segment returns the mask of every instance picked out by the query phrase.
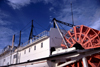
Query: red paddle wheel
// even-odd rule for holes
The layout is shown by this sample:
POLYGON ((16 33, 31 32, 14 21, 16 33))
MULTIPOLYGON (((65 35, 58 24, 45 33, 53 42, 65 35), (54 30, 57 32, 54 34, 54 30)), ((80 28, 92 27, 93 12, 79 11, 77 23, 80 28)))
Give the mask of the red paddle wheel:
MULTIPOLYGON (((93 29, 83 25, 79 25, 81 26, 75 26, 67 32, 65 36, 64 37, 69 48, 74 47, 76 47, 76 49, 88 49, 100 47, 100 31, 93 29)), ((98 53, 91 56, 89 56, 87 57, 88 65, 90 67, 100 67, 100 53, 98 53)), ((83 63, 81 59, 80 60, 76 62, 66 66, 64 67, 83 67, 83 63)), ((62 43, 61 46, 65 48, 67 47, 62 43)))

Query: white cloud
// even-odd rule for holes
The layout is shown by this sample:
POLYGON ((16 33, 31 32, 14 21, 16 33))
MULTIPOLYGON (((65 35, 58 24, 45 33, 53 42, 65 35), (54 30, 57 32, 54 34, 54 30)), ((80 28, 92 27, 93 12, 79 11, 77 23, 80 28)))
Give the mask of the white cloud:
POLYGON ((28 6, 26 5, 30 4, 31 0, 7 0, 10 2, 8 4, 14 8, 12 9, 18 9, 24 6, 28 6))
POLYGON ((12 7, 14 8, 12 9, 19 9, 28 5, 31 3, 36 3, 41 1, 43 0, 8 0, 8 4, 12 7))
POLYGON ((7 22, 6 18, 11 17, 9 15, 2 10, 0 10, 0 46, 1 44, 0 48, 1 48, 11 43, 12 36, 15 32, 11 29, 10 30, 9 25, 12 23, 8 21, 7 22))
POLYGON ((9 36, 12 35, 15 32, 11 29, 6 27, 0 27, 0 32, 2 32, 2 33, 0 33, 0 35, 5 35, 4 37, 6 36, 9 36), (7 34, 7 35, 6 34, 7 34))
POLYGON ((65 9, 67 8, 65 7, 61 9, 58 14, 57 19, 59 19, 66 22, 70 22, 71 20, 71 12, 70 8, 65 9))
POLYGON ((90 27, 95 29, 100 30, 100 17, 98 20, 93 23, 90 27))
MULTIPOLYGON (((93 2, 95 1, 90 2, 92 1, 86 2, 88 1, 84 2, 86 1, 78 3, 77 3, 74 1, 76 0, 72 1, 76 3, 73 3, 72 7, 73 5, 73 17, 75 25, 85 25, 91 27, 92 25, 92 28, 99 29, 100 29, 99 27, 100 25, 99 21, 100 21, 100 20, 97 20, 100 18, 100 9, 96 7, 99 7, 93 2)), ((72 23, 72 19, 71 10, 70 2, 69 4, 68 1, 62 0, 67 4, 63 4, 64 8, 63 6, 57 13, 56 12, 57 16, 56 18, 63 21, 70 23, 72 23)))
POLYGON ((57 1, 55 0, 8 0, 8 4, 12 7, 14 8, 12 9, 19 9, 30 4, 30 3, 34 3, 34 4, 39 2, 43 2, 45 4, 51 3, 52 5, 56 5, 57 3, 57 1))
POLYGON ((49 11, 51 11, 55 8, 51 7, 50 6, 49 11))
POLYGON ((53 16, 48 16, 50 17, 50 20, 54 19, 51 17, 53 16))
POLYGON ((11 46, 12 39, 12 35, 17 33, 13 30, 9 28, 5 27, 1 26, 3 27, 0 27, 0 43, 1 47, 0 45, 1 48, 5 46, 10 44, 11 46))
POLYGON ((11 23, 11 22, 4 20, 0 19, 0 25, 10 25, 11 23))
POLYGON ((1 18, 0 21, 0 25, 6 25, 6 24, 1 18))
POLYGON ((0 9, 0 18, 4 18, 5 16, 5 18, 9 16, 5 13, 3 13, 5 12, 0 9))
POLYGON ((1 10, 0 11, 0 25, 7 25, 11 24, 11 23, 5 20, 2 20, 8 18, 9 16, 1 10))

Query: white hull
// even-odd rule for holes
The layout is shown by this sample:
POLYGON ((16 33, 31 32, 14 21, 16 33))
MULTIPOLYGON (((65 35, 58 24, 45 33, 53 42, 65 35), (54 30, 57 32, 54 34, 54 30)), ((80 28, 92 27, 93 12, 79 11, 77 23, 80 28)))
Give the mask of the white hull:
POLYGON ((33 62, 25 64, 21 64, 9 66, 10 67, 50 67, 48 63, 48 61, 44 60, 42 61, 33 62))
MULTIPOLYGON (((53 28, 51 28, 49 32, 42 32, 42 34, 40 34, 36 37, 34 37, 34 38, 30 40, 30 43, 28 43, 29 41, 25 43, 26 46, 22 47, 16 48, 13 50, 11 49, 8 53, 7 51, 3 52, 0 56, 0 66, 5 66, 9 65, 9 66, 13 67, 17 66, 15 67, 22 67, 20 66, 15 64, 18 64, 30 61, 39 59, 43 58, 48 57, 52 54, 53 51, 55 51, 55 49, 61 47, 60 45, 62 41, 62 39, 57 29, 53 28), (10 66, 13 65, 15 66, 10 66)), ((45 59, 41 60, 40 62, 40 60, 27 65, 27 63, 25 66, 25 64, 21 66, 24 67, 50 67, 51 62, 45 61, 46 62, 42 61, 45 59)), ((47 60, 46 58, 45 60, 47 60)))

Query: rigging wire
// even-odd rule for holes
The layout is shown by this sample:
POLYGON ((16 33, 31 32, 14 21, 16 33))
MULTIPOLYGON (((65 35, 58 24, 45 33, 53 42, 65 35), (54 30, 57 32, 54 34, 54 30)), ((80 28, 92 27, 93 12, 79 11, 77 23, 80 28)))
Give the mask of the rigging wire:
POLYGON ((34 30, 36 33, 37 35, 36 29, 35 31, 35 27, 34 30))
POLYGON ((30 25, 28 24, 32 22, 30 20, 21 30, 21 31, 27 27, 27 25, 30 25))
POLYGON ((44 27, 39 24, 34 20, 35 22, 36 23, 41 26, 41 28, 45 29, 46 30, 48 30, 44 28, 44 27))
POLYGON ((47 31, 49 31, 51 25, 49 24, 47 27, 47 31))
MULTIPOLYGON (((27 28, 23 29, 24 32, 25 31, 32 26, 28 26, 27 28)), ((22 30, 21 30, 21 31, 22 31, 22 30)))
POLYGON ((38 29, 45 30, 40 28, 38 28, 40 27, 34 27, 38 29))
MULTIPOLYGON (((30 26, 27 26, 32 22, 28 22, 27 25, 26 25, 19 31, 24 31, 28 29, 30 26)), ((19 32, 18 32, 16 33, 15 34, 15 35, 19 35, 19 32)))
MULTIPOLYGON (((20 31, 24 31, 27 30, 28 28, 31 27, 31 25, 29 25, 31 23, 31 21, 28 22, 20 31)), ((41 28, 38 28, 38 29, 42 29, 42 30, 45 29, 46 31, 47 29, 45 29, 43 26, 40 25, 40 24, 35 21, 35 23, 37 23, 41 28)), ((15 33, 15 35, 17 35, 18 38, 19 32, 15 33)), ((37 34, 37 33, 35 29, 34 30, 36 33, 37 34)), ((15 43, 17 44, 16 42, 18 42, 15 40, 15 43)), ((50 23, 48 27, 50 26, 50 23)), ((10 42, 9 42, 10 45, 10 42)), ((35 28, 35 27, 34 27, 35 28)), ((12 41, 12 40, 11 40, 12 41)))
MULTIPOLYGON (((32 22, 28 22, 20 31, 24 31, 28 29, 28 28, 32 26, 28 25, 32 22)), ((21 35, 19 33, 21 32, 18 32, 14 34, 18 36, 14 36, 17 37, 19 36, 17 35, 21 35)), ((15 43, 17 44, 18 40, 15 39, 15 43)))
MULTIPOLYGON (((31 25, 28 25, 32 22, 31 21, 27 23, 20 31, 25 31, 31 27, 31 25)), ((35 23, 36 23, 42 28, 38 28, 38 29, 42 29, 43 31, 43 29, 48 30, 46 29, 38 23, 35 21, 35 23)), ((33 31, 34 29, 35 33, 36 35, 37 33, 35 29, 36 28, 35 25, 33 31)), ((19 35, 19 33, 14 34, 17 35, 19 35)), ((48 26, 49 29, 50 25, 50 23, 48 26)))
MULTIPOLYGON (((39 29, 43 30, 45 29, 41 28, 35 26, 33 27, 39 29)), ((49 29, 51 25, 49 24, 46 29, 48 32, 48 28, 49 29)))
POLYGON ((51 23, 52 21, 48 24, 47 29, 49 32, 48 28, 49 30, 52 24, 51 23))
POLYGON ((67 33, 67 30, 59 23, 58 23, 61 28, 62 28, 65 33, 67 33))

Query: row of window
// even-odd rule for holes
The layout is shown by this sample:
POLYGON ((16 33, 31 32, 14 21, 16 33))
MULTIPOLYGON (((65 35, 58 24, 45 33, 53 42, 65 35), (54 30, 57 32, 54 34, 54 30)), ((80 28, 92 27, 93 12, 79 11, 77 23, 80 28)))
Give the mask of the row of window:
MULTIPOLYGON (((41 43, 41 48, 43 48, 43 43, 41 43)), ((34 50, 36 50, 36 46, 34 46, 34 50)), ((24 50, 24 54, 26 54, 26 50, 24 50)), ((29 48, 29 53, 31 50, 31 48, 29 48)))
MULTIPOLYGON (((17 58, 17 54, 16 53, 13 57, 13 58, 17 58)), ((43 43, 41 43, 41 48, 43 48, 43 43)), ((34 46, 34 50, 36 50, 36 46, 34 46)), ((24 54, 26 54, 26 50, 24 50, 24 54)), ((29 49, 29 53, 31 51, 30 47, 29 49)), ((7 59, 2 60, 5 62, 6 60, 7 59)), ((8 64, 9 64, 9 63, 8 62, 8 64)))

